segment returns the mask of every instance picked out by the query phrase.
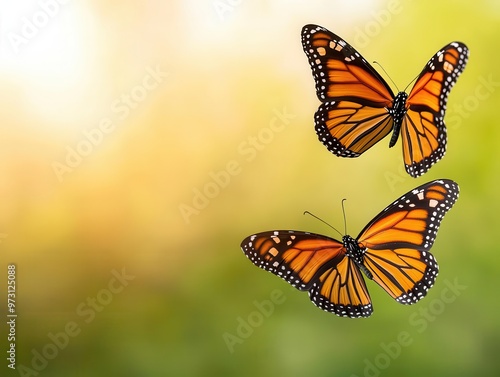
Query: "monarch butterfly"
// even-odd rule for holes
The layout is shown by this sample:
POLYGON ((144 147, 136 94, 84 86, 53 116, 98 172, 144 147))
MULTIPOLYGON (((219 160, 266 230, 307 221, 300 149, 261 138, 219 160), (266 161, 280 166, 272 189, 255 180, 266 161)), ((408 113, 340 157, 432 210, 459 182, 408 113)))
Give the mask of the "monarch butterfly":
POLYGON ((433 244, 442 218, 458 199, 459 187, 455 182, 445 179, 425 183, 402 196, 382 211, 364 228, 356 239, 344 234, 341 241, 323 235, 300 231, 269 231, 252 235, 243 240, 241 247, 246 256, 257 266, 282 278, 298 289, 308 291, 310 298, 315 305, 324 310, 340 316, 355 318, 370 316, 373 311, 370 297, 361 272, 377 283, 398 302, 407 305, 415 303, 424 297, 433 284, 438 273, 438 263, 429 251, 433 244))
POLYGON ((463 70, 468 59, 469 51, 465 44, 458 42, 453 42, 445 46, 431 58, 418 77, 410 93, 400 92, 395 96, 386 82, 372 66, 350 45, 340 37, 320 26, 314 25, 305 25, 302 30, 302 46, 311 66, 316 85, 317 96, 322 103, 315 114, 315 127, 319 140, 334 154, 341 157, 357 157, 392 131, 389 147, 394 146, 401 132, 404 164, 407 172, 411 177, 417 177, 428 171, 432 165, 441 159, 445 153, 447 139, 444 118, 448 94, 463 70))

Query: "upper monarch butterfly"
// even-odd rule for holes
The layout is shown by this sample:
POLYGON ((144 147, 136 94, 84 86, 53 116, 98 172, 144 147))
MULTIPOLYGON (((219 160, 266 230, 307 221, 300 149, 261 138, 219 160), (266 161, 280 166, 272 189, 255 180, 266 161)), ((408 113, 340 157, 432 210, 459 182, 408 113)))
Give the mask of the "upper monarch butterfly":
POLYGON ((400 132, 402 137, 403 157, 406 170, 410 176, 417 177, 428 171, 431 166, 442 158, 446 150, 446 128, 443 121, 449 92, 464 69, 470 52, 464 43, 453 42, 445 46, 431 58, 418 77, 410 93, 400 92, 395 96, 386 82, 372 66, 350 45, 340 37, 320 26, 314 25, 305 25, 302 30, 302 43, 304 51, 308 58, 316 84, 317 95, 322 103, 315 115, 315 129, 321 142, 334 154, 341 157, 357 157, 393 130, 389 147, 395 146, 400 132))
POLYGON ((412 304, 424 297, 434 282, 438 273, 438 264, 429 251, 433 244, 442 218, 458 199, 459 186, 451 180, 442 179, 426 183, 414 189, 402 196, 382 211, 364 228, 356 239, 344 234, 341 241, 322 235, 300 231, 269 231, 252 235, 243 240, 241 247, 246 256, 257 266, 279 276, 300 290, 307 290, 313 303, 322 309, 340 316, 355 318, 370 316, 373 310, 370 297, 361 272, 378 284, 397 301, 403 304, 412 304))

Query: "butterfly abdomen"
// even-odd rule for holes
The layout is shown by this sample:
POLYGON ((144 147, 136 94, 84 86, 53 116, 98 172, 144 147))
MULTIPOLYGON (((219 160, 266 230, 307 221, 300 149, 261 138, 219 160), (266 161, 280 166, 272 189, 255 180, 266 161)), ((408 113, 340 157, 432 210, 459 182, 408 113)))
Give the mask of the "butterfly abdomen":
POLYGON ((408 94, 404 92, 399 92, 396 96, 394 100, 394 106, 390 109, 388 109, 389 113, 393 119, 394 122, 393 131, 389 145, 389 147, 393 147, 396 143, 398 139, 403 120, 406 114, 406 101, 408 97, 408 94))

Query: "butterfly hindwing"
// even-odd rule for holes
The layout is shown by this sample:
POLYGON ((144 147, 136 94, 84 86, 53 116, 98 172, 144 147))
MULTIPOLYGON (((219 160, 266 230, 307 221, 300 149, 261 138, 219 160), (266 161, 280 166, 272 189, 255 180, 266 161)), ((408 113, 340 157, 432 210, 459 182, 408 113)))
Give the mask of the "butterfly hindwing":
POLYGON ((334 101, 321 104, 315 115, 315 128, 319 139, 327 148, 331 152, 340 157, 357 157, 387 135, 393 129, 393 120, 384 108, 378 108, 363 106, 357 103, 348 101, 334 101))
POLYGON ((344 258, 338 265, 327 270, 319 277, 319 281, 315 282, 309 292, 309 296, 314 304, 323 310, 334 313, 340 316, 353 318, 364 317, 369 317, 373 311, 371 300, 363 276, 353 260, 349 258, 344 258))
POLYGON ((401 197, 386 208, 367 225, 360 235, 357 240, 365 249, 364 258, 364 265, 370 272, 377 283, 399 302, 406 304, 412 304, 423 298, 436 279, 438 268, 436 260, 429 251, 433 244, 442 219, 457 200, 459 192, 458 184, 450 180, 443 179, 427 183, 414 189, 401 197))
POLYGON ((372 313, 371 301, 363 277, 353 261, 346 257, 344 247, 341 242, 325 236, 306 232, 294 231, 270 231, 256 234, 246 238, 241 245, 242 249, 247 257, 257 266, 282 278, 295 287, 301 290, 308 290, 312 302, 322 309, 336 314, 340 316, 357 317, 368 316, 372 313))

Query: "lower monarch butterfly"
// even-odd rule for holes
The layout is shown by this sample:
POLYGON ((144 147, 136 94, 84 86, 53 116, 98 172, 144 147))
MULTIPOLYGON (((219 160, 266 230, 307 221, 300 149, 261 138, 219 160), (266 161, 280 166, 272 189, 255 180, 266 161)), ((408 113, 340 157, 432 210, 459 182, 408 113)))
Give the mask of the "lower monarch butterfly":
POLYGON ((429 251, 433 244, 442 219, 458 199, 459 186, 451 180, 441 179, 426 183, 408 192, 387 207, 365 226, 356 239, 345 234, 341 241, 322 235, 300 231, 269 231, 252 235, 243 240, 241 247, 246 256, 257 266, 282 278, 298 289, 308 291, 310 298, 315 305, 324 310, 340 316, 353 318, 370 316, 373 311, 371 300, 361 272, 377 283, 392 297, 398 302, 407 305, 415 303, 424 297, 433 284, 438 273, 438 263, 429 251))
POLYGON ((469 51, 465 44, 458 42, 453 42, 445 46, 430 59, 418 77, 410 93, 400 92, 395 96, 386 82, 379 74, 354 48, 341 38, 323 27, 315 25, 305 25, 302 30, 302 45, 311 67, 316 84, 317 95, 322 103, 315 115, 315 127, 320 141, 334 154, 341 157, 357 157, 366 151, 392 131, 389 147, 394 146, 401 133, 404 165, 408 174, 413 177, 417 177, 428 171, 432 165, 441 159, 445 153, 447 139, 444 118, 448 94, 467 63, 469 51))

